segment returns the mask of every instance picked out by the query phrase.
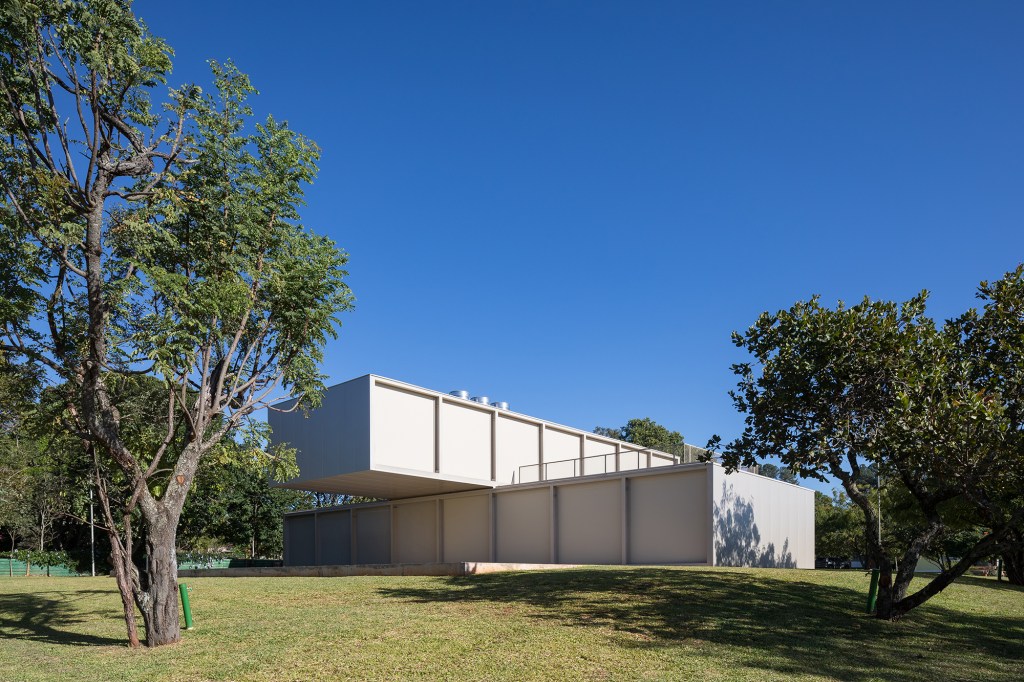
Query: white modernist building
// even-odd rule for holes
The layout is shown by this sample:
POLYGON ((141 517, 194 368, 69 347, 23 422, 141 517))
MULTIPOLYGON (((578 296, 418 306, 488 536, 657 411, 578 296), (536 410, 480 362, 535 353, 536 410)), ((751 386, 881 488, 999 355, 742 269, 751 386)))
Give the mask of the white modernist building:
POLYGON ((370 374, 329 388, 320 407, 309 414, 270 412, 273 439, 296 448, 300 475, 284 485, 291 488, 373 497, 387 501, 291 513, 284 517, 286 566, 350 564, 465 562, 743 565, 812 568, 814 564, 814 491, 744 471, 727 475, 721 465, 698 462, 699 448, 688 448, 682 455, 668 454, 510 411, 506 404, 471 398, 464 392, 446 394, 370 374))

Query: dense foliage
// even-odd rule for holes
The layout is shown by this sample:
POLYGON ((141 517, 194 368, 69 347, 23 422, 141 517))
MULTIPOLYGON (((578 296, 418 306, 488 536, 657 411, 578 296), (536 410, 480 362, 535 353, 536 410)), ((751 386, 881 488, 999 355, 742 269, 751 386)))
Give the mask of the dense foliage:
POLYGON ((1024 282, 1024 266, 991 283, 983 282, 978 290, 982 306, 940 326, 925 315, 926 293, 900 304, 867 300, 853 306, 825 307, 815 298, 774 314, 765 313, 744 333, 735 333, 734 342, 754 355, 754 361, 733 366, 740 382, 732 395, 737 408, 747 415, 742 436, 723 447, 722 459, 731 469, 775 456, 802 476, 839 481, 847 497, 861 510, 867 559, 882 570, 878 617, 898 618, 937 593, 979 559, 1016 549, 1024 515, 1024 282), (920 556, 960 542, 958 558, 927 585, 912 594, 906 593, 920 556), (876 505, 872 498, 871 470, 890 511, 892 538, 879 537, 876 505))
POLYGON ((649 418, 637 418, 629 420, 623 427, 595 427, 594 433, 632 443, 645 448, 651 448, 674 454, 682 454, 682 449, 684 445, 684 438, 679 432, 670 430, 649 418))
POLYGON ((343 270, 348 257, 329 240, 304 228, 299 215, 305 185, 316 177, 318 147, 273 117, 255 123, 246 99, 255 91, 248 78, 231 64, 212 63, 213 87, 208 93, 194 83, 166 89, 173 51, 133 15, 130 0, 16 0, 0 5, 0 238, 11 247, 0 251, 0 350, 6 363, 41 381, 50 391, 54 418, 89 466, 122 595, 129 641, 136 646, 135 609, 141 611, 150 647, 178 640, 175 538, 185 502, 203 459, 231 444, 269 469, 287 465, 287 453, 266 451, 266 431, 252 415, 285 397, 297 397, 296 410, 315 405, 324 386, 318 368, 325 343, 337 333, 338 315, 353 305, 343 270), (143 378, 154 398, 142 404, 132 401, 143 378), (145 544, 143 571, 133 563, 137 543, 145 544))

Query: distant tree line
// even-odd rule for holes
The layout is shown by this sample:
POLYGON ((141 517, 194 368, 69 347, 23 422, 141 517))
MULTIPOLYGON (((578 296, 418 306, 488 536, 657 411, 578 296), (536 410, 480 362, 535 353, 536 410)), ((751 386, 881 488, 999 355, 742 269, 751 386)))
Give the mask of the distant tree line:
MULTIPOLYGON (((60 557, 82 573, 90 569, 89 532, 85 532, 91 503, 99 531, 96 535, 97 570, 110 571, 110 547, 89 475, 86 454, 78 440, 66 437, 54 420, 49 391, 34 397, 8 368, 0 370, 0 401, 4 405, 0 433, 0 551, 9 556, 23 557, 31 551, 39 564, 45 554, 60 557)), ((249 449, 243 441, 228 439, 216 453, 201 463, 179 524, 177 546, 180 552, 227 557, 280 558, 283 547, 281 516, 286 512, 345 502, 348 498, 275 487, 273 477, 281 475, 275 463, 249 449)), ((133 414, 132 400, 124 396, 121 404, 128 414, 133 414)), ((140 566, 144 544, 140 543, 135 549, 140 566)), ((134 398, 147 399, 145 390, 134 398)))

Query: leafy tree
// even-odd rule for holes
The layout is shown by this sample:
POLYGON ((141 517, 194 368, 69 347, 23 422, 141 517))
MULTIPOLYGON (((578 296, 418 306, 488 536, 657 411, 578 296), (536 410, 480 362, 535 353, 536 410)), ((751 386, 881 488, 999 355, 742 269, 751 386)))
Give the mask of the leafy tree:
POLYGON ((234 480, 233 493, 226 501, 226 512, 218 534, 237 547, 243 547, 250 558, 269 557, 281 557, 283 553, 283 525, 282 520, 284 513, 308 507, 308 496, 300 491, 271 487, 267 473, 249 468, 235 466, 232 470, 234 480))
POLYGON ((673 452, 684 445, 684 438, 679 432, 670 430, 648 418, 641 419, 630 419, 622 430, 623 440, 648 448, 653 448, 667 452, 673 452))
POLYGON ((774 479, 781 480, 788 483, 798 484, 797 475, 792 469, 786 468, 781 468, 771 463, 765 463, 758 466, 758 473, 763 476, 774 479))
POLYGON ((782 481, 796 485, 799 484, 797 475, 791 468, 783 468, 779 470, 777 478, 782 481))
POLYGON ((630 419, 627 424, 619 428, 595 427, 594 433, 636 444, 642 447, 655 449, 675 454, 681 453, 684 442, 683 436, 678 432, 672 431, 649 418, 630 419))
POLYGON ((195 84, 168 90, 164 104, 154 105, 171 69, 171 49, 134 17, 129 0, 39 1, 0 4, 0 240, 13 247, 0 252, 0 352, 45 370, 47 383, 65 388, 61 422, 91 460, 131 645, 138 646, 134 610, 142 612, 148 647, 179 640, 175 538, 185 500, 202 459, 251 424, 250 415, 283 397, 297 396, 296 409, 316 404, 324 386, 317 368, 325 342, 335 334, 338 313, 351 308, 351 295, 343 280, 346 257, 333 243, 304 229, 299 220, 304 185, 315 177, 318 149, 273 117, 252 127, 246 99, 254 91, 247 78, 232 65, 213 64, 214 90, 207 95, 195 84), (155 442, 148 431, 136 431, 118 404, 118 383, 140 376, 153 377, 163 389, 146 418, 161 426, 155 442), (137 540, 144 544, 145 570, 137 570, 132 558, 137 540))
POLYGON ((23 432, 23 426, 27 415, 31 409, 35 385, 25 368, 10 363, 5 355, 0 352, 0 538, 12 559, 19 540, 24 540, 30 535, 33 522, 31 507, 32 493, 30 456, 35 445, 23 432))
POLYGON ((283 552, 283 528, 281 519, 285 512, 313 507, 312 495, 306 492, 274 487, 270 483, 277 475, 265 466, 266 461, 226 447, 223 456, 205 459, 197 473, 194 488, 183 511, 178 546, 197 552, 208 552, 211 544, 228 545, 241 550, 250 558, 279 558, 283 552))
POLYGON ((4 438, 0 443, 0 541, 12 560, 19 540, 26 536, 31 525, 31 516, 27 502, 28 478, 28 467, 24 459, 24 451, 15 445, 14 439, 4 438))
POLYGON ((743 434, 724 448, 723 460, 730 469, 774 455, 798 474, 823 480, 832 475, 863 514, 867 558, 881 569, 878 617, 896 619, 935 595, 976 561, 1012 544, 1012 534, 1024 521, 1024 404, 1020 401, 1024 375, 1024 268, 1019 268, 994 284, 982 283, 978 294, 985 305, 939 327, 925 315, 925 292, 902 305, 868 300, 851 307, 824 308, 816 298, 775 314, 764 313, 744 334, 734 333, 734 343, 752 353, 756 362, 734 365, 740 384, 731 394, 738 409, 747 415, 743 434), (952 565, 912 595, 908 589, 920 556, 965 515, 990 531, 952 565), (900 561, 877 535, 878 517, 864 480, 871 463, 898 511, 900 561))
POLYGON ((610 438, 619 439, 623 438, 623 427, 603 427, 599 426, 594 428, 593 433, 610 438))
POLYGON ((816 552, 819 556, 846 558, 863 555, 863 540, 864 528, 863 516, 858 508, 850 503, 848 498, 842 492, 834 492, 831 497, 820 492, 815 492, 815 530, 816 552))
POLYGON ((958 528, 954 525, 940 532, 930 545, 923 550, 922 555, 934 561, 942 570, 951 571, 961 557, 970 552, 973 547, 984 538, 985 532, 983 528, 974 525, 958 528))

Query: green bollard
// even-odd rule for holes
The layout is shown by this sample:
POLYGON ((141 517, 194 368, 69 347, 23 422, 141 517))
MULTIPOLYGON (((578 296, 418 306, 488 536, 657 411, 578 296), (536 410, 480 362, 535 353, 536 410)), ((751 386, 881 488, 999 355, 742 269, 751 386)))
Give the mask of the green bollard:
POLYGON ((871 579, 867 601, 867 613, 870 614, 875 612, 880 572, 880 569, 876 568, 871 570, 871 579))
POLYGON ((1003 581, 1003 566, 1002 557, 997 560, 997 581, 1003 581))
POLYGON ((187 585, 183 583, 179 585, 179 586, 185 622, 186 626, 185 630, 191 630, 193 627, 192 613, 191 612, 187 585))

